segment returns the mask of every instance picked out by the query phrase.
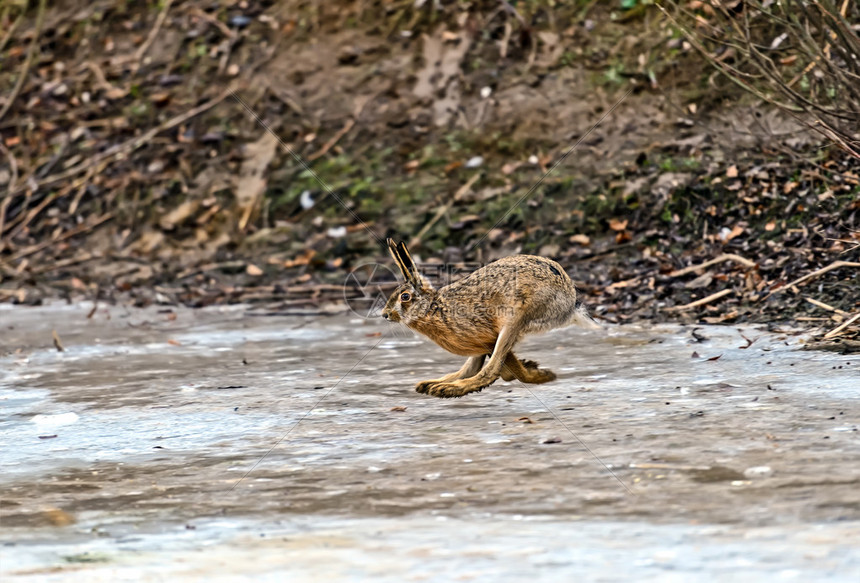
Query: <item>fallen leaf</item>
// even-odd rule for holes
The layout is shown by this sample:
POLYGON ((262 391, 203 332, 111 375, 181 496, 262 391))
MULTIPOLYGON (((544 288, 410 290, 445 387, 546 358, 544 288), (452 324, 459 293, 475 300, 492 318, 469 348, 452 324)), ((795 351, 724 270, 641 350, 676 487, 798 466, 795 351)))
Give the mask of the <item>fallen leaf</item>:
POLYGON ((534 422, 529 417, 525 416, 517 419, 518 422, 522 422, 528 424, 533 424, 534 422))
POLYGON ((620 244, 631 240, 632 236, 630 232, 625 230, 622 230, 616 234, 616 239, 615 237, 616 244, 620 244))
POLYGON ((514 162, 509 162, 502 166, 501 170, 504 175, 509 175, 513 173, 521 164, 514 162))
POLYGON ((391 412, 404 412, 408 409, 407 408, 406 406, 395 406, 390 409, 391 412))
POLYGON ((168 338, 167 343, 173 346, 181 346, 181 342, 178 341, 174 339, 169 339, 168 338))
POLYGON ((738 169, 736 165, 731 165, 726 171, 726 177, 729 178, 736 178, 738 175, 738 169))
POLYGON ((279 142, 277 137, 269 132, 263 132, 260 138, 256 141, 245 145, 244 157, 236 181, 235 197, 237 205, 241 211, 241 217, 239 221, 239 229, 244 230, 251 218, 252 214, 260 203, 267 184, 266 171, 276 153, 279 142))
POLYGON ((262 269, 257 266, 253 264, 248 264, 246 267, 246 273, 251 276, 260 276, 264 273, 262 269))
POLYGON ((56 330, 52 330, 52 333, 53 343, 58 352, 62 352, 65 350, 63 346, 59 336, 56 330))
POLYGON ((578 244, 584 246, 589 246, 591 241, 587 235, 581 234, 576 234, 569 237, 568 242, 574 244, 578 244))
POLYGON ((720 355, 713 357, 707 359, 707 361, 716 361, 720 359, 722 355, 721 353, 720 355))
POLYGON ((627 219, 622 220, 613 218, 609 220, 609 226, 611 230, 618 231, 624 231, 629 223, 627 219))
POLYGON ((75 523, 75 519, 73 515, 61 509, 51 509, 44 511, 45 518, 54 526, 67 526, 75 523))

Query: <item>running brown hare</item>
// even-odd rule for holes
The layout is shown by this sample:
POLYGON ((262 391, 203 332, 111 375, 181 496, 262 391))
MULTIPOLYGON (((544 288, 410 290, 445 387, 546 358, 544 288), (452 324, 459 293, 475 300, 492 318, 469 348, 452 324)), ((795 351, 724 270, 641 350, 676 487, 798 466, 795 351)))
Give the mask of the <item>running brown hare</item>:
POLYGON ((424 335, 449 352, 469 358, 460 370, 437 379, 419 382, 416 387, 417 392, 445 398, 460 397, 488 386, 500 377, 507 381, 517 379, 525 383, 546 383, 557 377, 552 371, 539 368, 536 362, 517 358, 513 352, 515 345, 526 335, 574 324, 587 328, 599 328, 578 299, 574 284, 557 262, 540 256, 518 255, 504 258, 482 267, 465 278, 437 290, 420 274, 404 243, 387 239, 387 245, 405 280, 391 295, 382 312, 382 317, 391 322, 399 322, 424 335))

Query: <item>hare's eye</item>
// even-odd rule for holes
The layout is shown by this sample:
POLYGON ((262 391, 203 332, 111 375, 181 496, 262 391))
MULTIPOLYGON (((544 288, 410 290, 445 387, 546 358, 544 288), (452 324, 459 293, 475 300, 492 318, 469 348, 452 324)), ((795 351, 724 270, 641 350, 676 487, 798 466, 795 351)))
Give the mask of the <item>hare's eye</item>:
POLYGON ((405 292, 401 294, 400 299, 402 302, 407 302, 411 300, 411 294, 407 292, 405 292))

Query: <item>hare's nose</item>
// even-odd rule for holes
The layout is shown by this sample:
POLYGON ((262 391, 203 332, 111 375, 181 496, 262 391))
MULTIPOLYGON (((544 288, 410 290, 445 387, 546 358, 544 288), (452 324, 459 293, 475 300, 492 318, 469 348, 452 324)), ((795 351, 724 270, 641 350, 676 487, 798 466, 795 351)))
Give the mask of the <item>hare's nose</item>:
POLYGON ((389 319, 389 313, 387 312, 383 312, 382 315, 383 318, 387 320, 389 319))

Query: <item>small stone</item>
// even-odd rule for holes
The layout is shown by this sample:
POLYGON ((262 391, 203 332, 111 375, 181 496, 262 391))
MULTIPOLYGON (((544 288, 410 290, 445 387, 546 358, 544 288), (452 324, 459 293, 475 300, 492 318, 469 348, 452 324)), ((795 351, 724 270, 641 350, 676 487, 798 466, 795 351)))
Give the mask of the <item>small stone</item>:
POLYGON ((765 477, 769 476, 773 473, 771 468, 768 466, 754 466, 756 467, 751 467, 744 470, 743 474, 745 478, 765 477))

